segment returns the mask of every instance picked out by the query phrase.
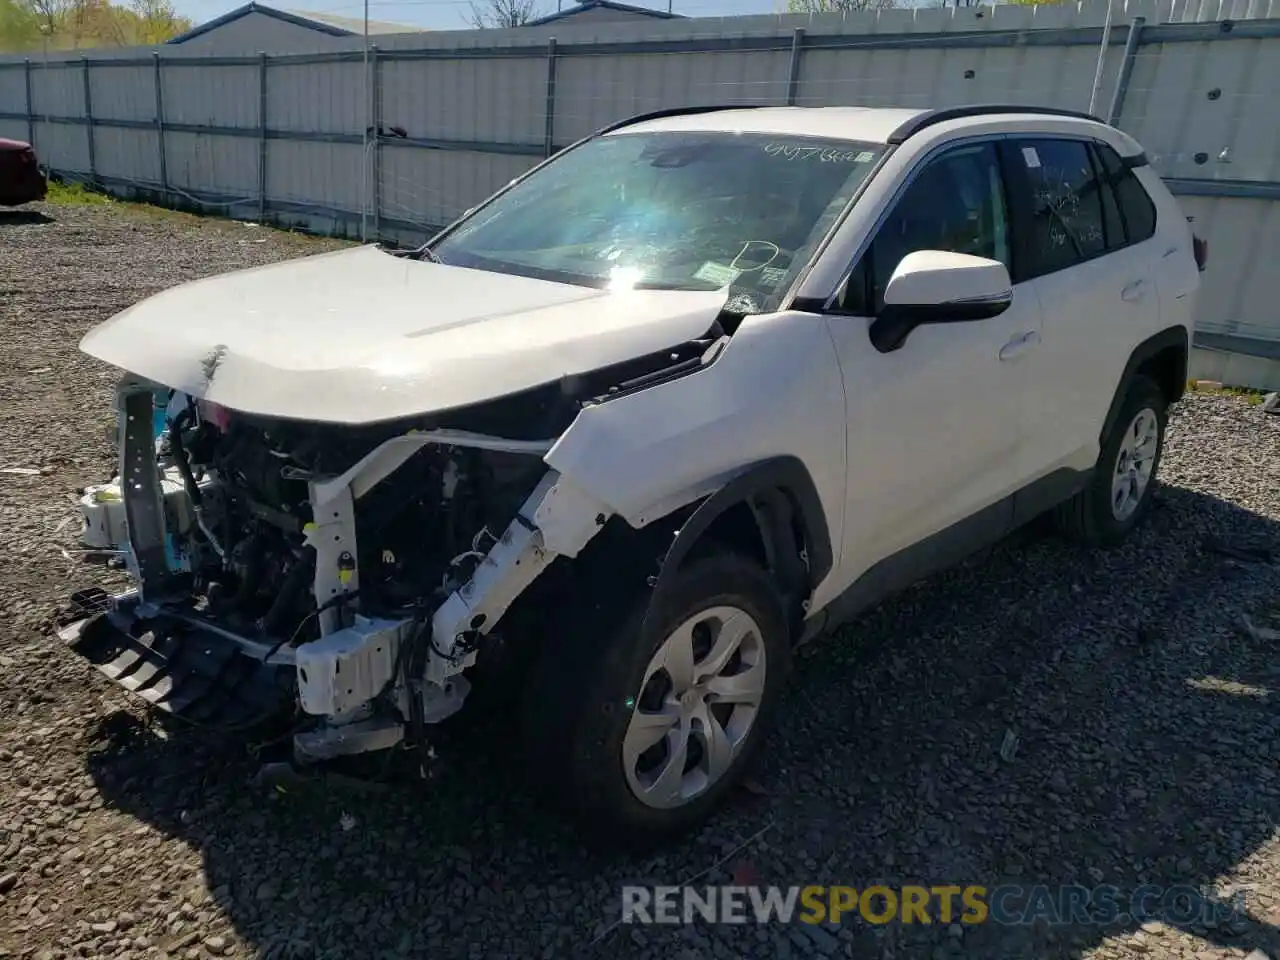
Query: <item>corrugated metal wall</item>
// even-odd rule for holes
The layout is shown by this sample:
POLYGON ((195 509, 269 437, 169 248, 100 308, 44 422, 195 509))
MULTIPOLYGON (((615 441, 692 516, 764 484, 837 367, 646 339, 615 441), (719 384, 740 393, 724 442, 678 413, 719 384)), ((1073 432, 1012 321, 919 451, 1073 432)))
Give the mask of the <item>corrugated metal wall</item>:
MULTIPOLYGON (((993 100, 1087 109, 1092 94, 1107 5, 1091 1, 1080 5, 970 7, 807 17, 775 16, 613 23, 560 23, 514 30, 380 36, 367 69, 360 38, 338 39, 265 56, 213 56, 189 49, 91 51, 92 57, 0 58, 0 136, 34 139, 43 162, 60 173, 164 200, 334 232, 410 241, 450 220, 554 150, 616 119, 643 111, 695 103, 768 103, 938 106, 993 100), (365 131, 378 123, 407 132, 365 144, 365 131)), ((1139 0, 1116 4, 1096 110, 1105 117, 1116 97, 1117 123, 1140 139, 1211 245, 1199 330, 1205 346, 1280 358, 1280 203, 1280 0, 1139 0)))

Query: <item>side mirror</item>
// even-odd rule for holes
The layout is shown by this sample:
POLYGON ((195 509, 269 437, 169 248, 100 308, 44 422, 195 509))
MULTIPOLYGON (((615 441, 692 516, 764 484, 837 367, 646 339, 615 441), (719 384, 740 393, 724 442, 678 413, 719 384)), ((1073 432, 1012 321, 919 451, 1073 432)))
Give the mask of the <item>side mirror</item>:
POLYGON ((913 329, 924 324, 963 322, 987 319, 1003 313, 1012 303, 1012 284, 1007 268, 1000 262, 970 255, 944 251, 924 250, 910 253, 901 260, 886 286, 883 305, 869 331, 873 345, 881 352, 889 352, 900 348, 913 329))

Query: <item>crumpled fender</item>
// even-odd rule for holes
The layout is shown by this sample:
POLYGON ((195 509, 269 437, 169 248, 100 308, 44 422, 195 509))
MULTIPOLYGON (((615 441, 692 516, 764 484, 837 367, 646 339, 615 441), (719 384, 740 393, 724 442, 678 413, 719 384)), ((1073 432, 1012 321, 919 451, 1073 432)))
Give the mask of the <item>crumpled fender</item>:
POLYGON ((546 455, 545 462, 638 529, 701 499, 719 505, 765 479, 785 482, 817 547, 810 545, 810 568, 821 580, 838 560, 832 546, 841 543, 845 494, 845 415, 843 381, 823 316, 790 312, 746 317, 715 360, 691 375, 585 407, 546 455))

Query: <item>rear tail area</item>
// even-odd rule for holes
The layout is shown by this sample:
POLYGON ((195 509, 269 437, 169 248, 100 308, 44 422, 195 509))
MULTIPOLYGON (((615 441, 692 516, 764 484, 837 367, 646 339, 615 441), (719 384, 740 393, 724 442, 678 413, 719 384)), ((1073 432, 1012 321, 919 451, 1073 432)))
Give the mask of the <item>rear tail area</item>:
POLYGON ((36 153, 30 144, 20 141, 0 139, 0 206, 15 206, 45 199, 47 195, 47 181, 44 173, 40 170, 36 153))

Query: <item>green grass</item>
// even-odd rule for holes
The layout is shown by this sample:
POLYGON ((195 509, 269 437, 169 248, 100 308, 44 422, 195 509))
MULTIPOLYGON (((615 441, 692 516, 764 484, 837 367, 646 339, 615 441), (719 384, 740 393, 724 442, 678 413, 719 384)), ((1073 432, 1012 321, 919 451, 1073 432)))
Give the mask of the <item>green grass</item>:
MULTIPOLYGON (((119 199, 79 182, 66 182, 50 178, 46 203, 57 206, 112 206, 119 214, 154 220, 168 221, 185 226, 224 230, 242 229, 239 222, 211 213, 200 213, 176 210, 139 201, 119 199)), ((278 227, 262 223, 261 228, 289 244, 304 250, 329 247, 335 249, 358 244, 345 239, 312 235, 293 227, 278 227)))
POLYGON ((1236 397, 1251 405, 1260 405, 1264 400, 1267 392, 1250 388, 1225 385, 1216 385, 1209 381, 1199 380, 1188 380, 1188 391, 1207 395, 1236 397))
POLYGON ((108 205, 114 203, 113 199, 106 195, 89 189, 80 183, 65 183, 51 180, 48 185, 47 202, 56 205, 108 205))

